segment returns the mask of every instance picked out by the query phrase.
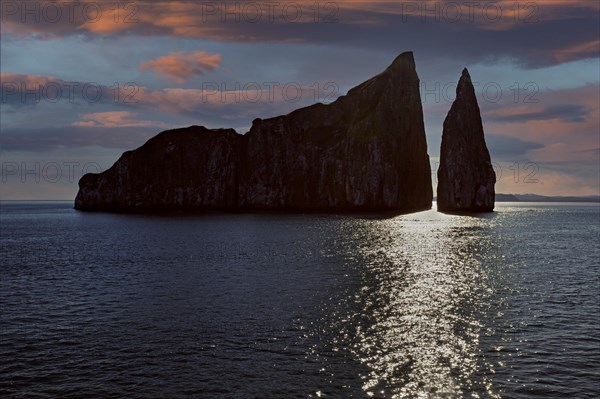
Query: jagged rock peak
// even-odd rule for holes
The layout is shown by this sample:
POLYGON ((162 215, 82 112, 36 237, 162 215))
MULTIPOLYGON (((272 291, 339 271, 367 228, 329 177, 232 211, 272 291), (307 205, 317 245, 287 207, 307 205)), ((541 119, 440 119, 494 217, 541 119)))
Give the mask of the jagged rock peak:
POLYGON ((407 67, 411 69, 416 69, 416 66, 413 53, 412 51, 406 51, 397 56, 394 60, 390 66, 391 67, 407 67))
POLYGON ((456 90, 456 97, 444 122, 440 155, 440 163, 438 171, 437 204, 438 210, 446 212, 488 212, 494 210, 495 192, 494 186, 496 179, 488 149, 485 142, 483 126, 475 92, 468 69, 464 68, 456 90))

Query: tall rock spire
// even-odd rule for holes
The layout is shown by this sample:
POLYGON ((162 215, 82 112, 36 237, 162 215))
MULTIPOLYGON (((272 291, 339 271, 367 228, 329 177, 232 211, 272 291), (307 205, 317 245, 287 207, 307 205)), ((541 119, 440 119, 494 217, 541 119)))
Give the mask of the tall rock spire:
POLYGON ((456 90, 456 98, 444 122, 440 156, 440 163, 438 171, 437 206, 438 210, 445 212, 489 212, 494 209, 495 193, 494 187, 496 178, 491 162, 490 156, 485 142, 482 122, 474 88, 468 70, 464 68, 456 90))

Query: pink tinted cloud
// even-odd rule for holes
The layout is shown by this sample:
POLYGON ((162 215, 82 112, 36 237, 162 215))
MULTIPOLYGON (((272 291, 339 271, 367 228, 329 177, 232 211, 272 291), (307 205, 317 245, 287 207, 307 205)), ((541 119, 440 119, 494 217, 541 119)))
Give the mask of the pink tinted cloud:
MULTIPOLYGON (((330 82, 320 82, 316 85, 304 86, 294 82, 262 84, 252 82, 244 84, 240 83, 225 84, 217 82, 203 82, 200 88, 194 89, 172 87, 158 90, 152 90, 142 86, 127 87, 122 85, 118 89, 106 86, 98 86, 98 90, 102 93, 101 103, 162 112, 172 115, 179 116, 192 113, 198 116, 207 115, 215 116, 215 112, 228 118, 265 116, 265 112, 273 114, 285 113, 301 106, 311 104, 318 101, 327 102, 334 100, 339 94, 336 87, 329 86, 330 82)), ((81 94, 84 84, 79 82, 69 82, 50 76, 8 73, 1 73, 0 78, 2 85, 2 100, 7 104, 21 103, 26 96, 26 90, 34 90, 47 87, 52 84, 61 89, 63 93, 61 99, 68 100, 72 99, 73 104, 86 103, 81 94)), ((94 126, 109 122, 107 113, 102 119, 89 118, 76 122, 80 126, 94 126)), ((121 116, 119 123, 132 123, 124 118, 133 114, 113 113, 113 117, 121 116)), ((103 113, 85 114, 98 116, 103 113)))
POLYGON ((113 111, 109 112, 103 112, 86 114, 80 115, 80 120, 72 123, 71 126, 80 127, 94 127, 111 128, 134 127, 148 127, 165 128, 166 126, 163 122, 137 119, 140 114, 126 111, 113 111))
POLYGON ((442 0, 394 1, 339 0, 334 2, 316 2, 312 0, 300 0, 276 2, 242 2, 238 0, 222 0, 218 2, 168 1, 143 0, 134 2, 115 2, 111 0, 98 0, 60 3, 53 0, 41 0, 35 2, 34 12, 27 14, 22 2, 12 2, 3 8, 3 31, 57 34, 86 31, 94 34, 105 35, 128 31, 137 31, 146 34, 169 34, 174 36, 231 40, 253 40, 244 30, 256 24, 287 25, 301 23, 332 22, 373 25, 384 25, 385 21, 377 16, 394 14, 403 17, 413 16, 425 18, 430 22, 472 22, 482 29, 510 28, 526 19, 536 22, 563 18, 573 9, 600 11, 600 4, 593 0, 538 0, 531 2, 508 0, 499 0, 480 2, 446 2, 442 0), (57 11, 61 13, 61 18, 55 18, 57 11))
POLYGON ((540 142, 549 142, 554 143, 572 140, 577 136, 598 137, 590 132, 597 132, 600 125, 600 85, 596 83, 571 89, 553 90, 547 90, 538 92, 538 103, 517 104, 508 101, 503 104, 497 104, 493 106, 487 106, 483 116, 484 123, 502 135, 540 142))
POLYGON ((588 42, 555 50, 552 54, 555 60, 561 63, 566 62, 575 61, 581 59, 598 57, 600 54, 600 40, 596 40, 588 42))
POLYGON ((139 65, 139 70, 146 71, 152 70, 157 74, 165 76, 168 79, 180 83, 182 83, 195 76, 202 75, 207 71, 211 71, 220 66, 222 58, 220 54, 210 54, 204 51, 195 51, 197 52, 187 53, 177 52, 166 55, 150 61, 145 62, 139 65))
POLYGON ((158 90, 150 90, 146 88, 142 88, 136 93, 137 107, 155 110, 173 115, 218 116, 222 119, 253 118, 287 113, 297 108, 318 102, 331 102, 340 94, 335 87, 328 86, 326 82, 321 82, 317 85, 304 86, 294 82, 286 83, 259 84, 255 83, 226 85, 215 82, 204 82, 200 89, 174 88, 166 88, 158 90))
MULTIPOLYGON (((518 1, 510 0, 463 1, 428 0, 408 1, 325 1, 303 0, 275 2, 266 2, 230 0, 212 1, 153 1, 117 2, 110 0, 71 2, 43 1, 31 2, 3 2, 20 5, 31 3, 42 9, 53 9, 58 4, 63 16, 54 23, 43 17, 37 22, 25 17, 16 9, 2 15, 1 33, 28 38, 55 39, 70 35, 82 35, 86 37, 123 36, 184 38, 239 43, 300 43, 381 48, 390 51, 420 49, 419 54, 484 61, 504 58, 513 59, 527 67, 539 67, 583 59, 596 58, 597 19, 600 3, 596 0, 555 0, 518 1), (70 10, 73 4, 78 4, 72 18, 70 10), (469 46, 453 46, 452 43, 469 43, 469 46), (96 17, 96 9, 103 10, 96 17)), ((187 77, 174 73, 166 74, 167 78, 175 82, 185 81, 187 77)), ((158 65, 165 70, 169 65, 158 65)))
MULTIPOLYGON (((539 93, 540 103, 532 104, 505 104, 489 110, 482 115, 486 132, 538 143, 543 147, 530 149, 525 155, 526 159, 539 165, 540 169, 545 171, 543 180, 539 185, 531 186, 506 187, 504 191, 519 193, 530 192, 554 194, 591 194, 595 186, 597 194, 597 175, 599 162, 600 140, 600 84, 590 84, 578 88, 559 90, 548 90, 539 93), (583 176, 569 172, 549 171, 550 166, 579 164, 580 170, 596 171, 596 178, 591 180, 583 176), (567 109, 565 113, 560 112, 567 109)), ((509 180, 502 184, 510 184, 509 180)))
POLYGON ((51 76, 41 75, 24 74, 12 73, 6 73, 0 72, 0 82, 3 84, 8 84, 12 83, 21 85, 21 84, 25 85, 28 89, 35 88, 42 86, 46 86, 50 83, 57 83, 61 81, 51 76))

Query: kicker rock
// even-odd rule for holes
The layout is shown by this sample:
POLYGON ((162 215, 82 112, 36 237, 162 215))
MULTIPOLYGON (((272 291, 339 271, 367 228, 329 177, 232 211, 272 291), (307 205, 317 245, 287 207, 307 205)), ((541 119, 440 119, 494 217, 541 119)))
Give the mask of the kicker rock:
POLYGON ((456 98, 444 122, 440 155, 440 162, 438 170, 437 207, 439 211, 448 212, 489 212, 494 209, 495 193, 494 187, 496 178, 491 162, 489 152, 486 145, 480 112, 471 78, 465 67, 456 90, 456 98))
POLYGON ((125 153, 107 172, 83 175, 75 202, 76 209, 130 212, 180 209, 241 211, 256 210, 382 211, 409 212, 432 208, 431 174, 425 134, 418 78, 412 53, 407 52, 400 55, 385 71, 356 87, 329 105, 317 104, 294 111, 287 115, 263 120, 256 118, 248 134, 240 135, 231 130, 210 130, 200 127, 174 130, 161 133, 136 150, 125 153))

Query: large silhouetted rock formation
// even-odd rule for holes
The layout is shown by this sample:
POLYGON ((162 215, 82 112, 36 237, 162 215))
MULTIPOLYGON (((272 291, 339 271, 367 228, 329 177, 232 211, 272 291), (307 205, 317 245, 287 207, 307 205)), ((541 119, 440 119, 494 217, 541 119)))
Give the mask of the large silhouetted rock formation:
POLYGON ((76 209, 126 212, 176 210, 312 210, 335 211, 386 211, 407 212, 429 209, 432 203, 431 175, 425 135, 418 79, 412 52, 400 54, 385 71, 351 90, 329 105, 317 104, 297 110, 287 115, 263 120, 255 119, 248 134, 240 135, 233 130, 211 130, 196 126, 162 132, 134 151, 127 152, 108 170, 99 174, 87 174, 81 178, 75 204, 76 209))
POLYGON ((456 98, 444 122, 440 156, 440 163, 438 171, 437 202, 437 209, 444 212, 488 212, 494 209, 495 194, 494 187, 496 178, 485 141, 480 111, 471 79, 466 67, 459 81, 456 91, 456 98))

